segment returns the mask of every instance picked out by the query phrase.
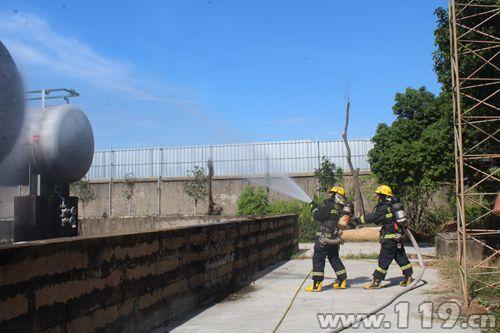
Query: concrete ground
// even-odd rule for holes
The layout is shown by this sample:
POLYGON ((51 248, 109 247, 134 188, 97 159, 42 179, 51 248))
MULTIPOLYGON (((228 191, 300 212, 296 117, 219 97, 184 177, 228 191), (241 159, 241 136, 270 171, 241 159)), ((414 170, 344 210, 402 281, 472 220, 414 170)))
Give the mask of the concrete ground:
MULTIPOLYGON (((378 254, 380 250, 380 243, 376 242, 347 242, 341 246, 341 256, 349 256, 363 254, 369 255, 374 254, 378 254)), ((419 244, 421 252, 424 257, 435 257, 435 247, 431 245, 425 244, 419 244)), ((313 251, 314 243, 301 243, 299 247, 301 251, 305 251, 305 256, 312 256, 313 251)), ((414 247, 409 245, 405 245, 405 249, 408 255, 416 255, 416 251, 414 247)))
MULTIPOLYGON (((287 307, 295 292, 311 267, 311 261, 307 259, 295 259, 271 268, 260 276, 255 282, 220 302, 200 311, 196 315, 173 327, 169 327, 174 333, 195 332, 271 332, 287 307)), ((348 274, 350 288, 343 290, 328 289, 320 293, 308 293, 301 289, 291 309, 277 332, 326 332, 319 325, 317 313, 364 313, 389 299, 402 288, 398 284, 401 278, 401 272, 395 264, 391 265, 383 289, 365 291, 361 286, 369 281, 373 270, 376 266, 376 260, 344 260, 348 274)), ((423 332, 421 315, 419 311, 419 304, 430 301, 438 302, 447 288, 436 269, 428 268, 425 273, 420 287, 402 296, 395 302, 381 312, 385 315, 384 322, 389 322, 392 328, 381 328, 380 332, 392 332, 399 330, 410 332, 423 332), (396 329, 397 314, 394 305, 402 301, 409 301, 409 321, 408 329, 396 329)), ((378 251, 378 243, 353 243, 343 247, 342 254, 361 250, 378 251)), ((441 328, 443 321, 435 320, 431 331, 442 330, 446 332, 474 332, 474 330, 457 327, 450 329, 441 328)), ((327 264, 325 283, 334 282, 332 268, 327 264)), ((366 331, 365 326, 347 331, 366 331)), ((310 245, 300 246, 307 249, 310 245)))

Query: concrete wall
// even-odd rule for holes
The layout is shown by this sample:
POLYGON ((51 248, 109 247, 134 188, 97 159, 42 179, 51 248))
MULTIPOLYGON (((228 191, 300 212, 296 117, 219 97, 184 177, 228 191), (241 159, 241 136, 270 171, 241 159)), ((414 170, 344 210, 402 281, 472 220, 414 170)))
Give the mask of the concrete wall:
POLYGON ((4 187, 0 186, 0 220, 5 219, 12 219, 14 214, 14 197, 21 195, 27 195, 27 186, 18 186, 4 187))
MULTIPOLYGON (((178 214, 185 215, 194 213, 194 204, 191 198, 185 194, 184 188, 188 178, 173 178, 171 179, 161 180, 158 192, 158 182, 154 180, 138 180, 136 187, 134 197, 132 201, 132 216, 141 216, 154 215, 158 214, 158 195, 160 195, 160 214, 178 214)), ((235 213, 237 200, 240 194, 246 186, 251 185, 251 181, 245 178, 229 178, 219 177, 214 179, 213 184, 213 191, 214 201, 223 208, 223 214, 227 215, 231 215, 235 213)), ((84 216, 100 216, 105 213, 109 216, 109 183, 92 183, 92 187, 96 193, 98 199, 87 206, 83 211, 84 216)), ((121 182, 114 182, 112 189, 112 203, 111 216, 128 216, 128 203, 123 198, 121 194, 126 186, 121 182)), ((308 192, 313 192, 316 187, 314 178, 308 177, 298 177, 294 179, 308 192)), ((197 213, 205 213, 208 209, 206 200, 198 204, 197 213)), ((279 196, 275 192, 273 196, 279 196)))
MULTIPOLYGON (((490 249, 471 238, 466 239, 466 254, 468 259, 471 263, 480 261, 492 255, 493 253, 492 249, 496 249, 500 248, 500 239, 492 235, 478 235, 474 238, 490 247, 490 249)), ((449 257, 454 258, 458 258, 458 241, 456 232, 450 232, 446 233, 440 233, 435 236, 436 256, 440 259, 449 257)))
POLYGON ((8 243, 12 242, 13 236, 13 222, 9 221, 1 221, 0 219, 0 244, 4 243, 8 243))
POLYGON ((248 217, 212 216, 205 215, 201 216, 153 216, 131 217, 92 218, 79 219, 79 235, 85 237, 104 236, 126 234, 153 231, 204 224, 231 221, 241 221, 248 220, 248 217))
POLYGON ((130 332, 146 331, 165 323, 181 314, 185 314, 205 303, 221 299, 234 287, 239 285, 258 271, 282 260, 289 259, 298 246, 297 239, 298 232, 297 217, 288 215, 276 217, 209 224, 152 232, 116 236, 39 241, 0 247, 0 332, 88 332, 92 331, 115 332, 119 331, 130 332))
MULTIPOLYGON (((182 215, 193 214, 194 206, 192 199, 184 193, 184 187, 189 178, 173 178, 161 180, 158 192, 158 182, 154 180, 139 180, 136 186, 135 193, 132 203, 132 216, 149 216, 158 214, 158 195, 160 199, 160 215, 178 214, 182 215)), ((109 208, 109 183, 91 183, 97 196, 96 200, 83 209, 80 206, 79 213, 86 217, 98 217, 104 214, 114 216, 128 216, 128 203, 121 195, 125 185, 121 182, 113 182, 111 194, 112 207, 110 215, 109 208)), ((245 187, 253 184, 248 178, 238 177, 215 177, 213 183, 213 195, 215 203, 223 208, 223 215, 234 215, 236 211, 236 203, 239 196, 245 187)), ((307 193, 312 197, 317 190, 317 182, 313 175, 296 175, 291 178, 307 193)), ((375 184, 373 178, 369 175, 363 175, 362 187, 365 194, 365 206, 373 207, 373 192, 375 184)), ((208 210, 207 202, 199 202, 197 212, 203 214, 208 210)), ((270 192, 271 198, 280 199, 291 199, 271 190, 270 192)), ((346 175, 345 180, 348 189, 351 185, 351 177, 346 175)))
MULTIPOLYGON (((184 187, 189 178, 172 178, 160 180, 158 188, 158 181, 154 179, 141 179, 137 181, 132 202, 132 216, 152 216, 158 214, 158 197, 160 202, 160 215, 181 215, 194 214, 194 205, 192 199, 185 194, 184 187)), ((111 188, 108 182, 92 182, 91 185, 98 198, 83 209, 80 205, 79 212, 81 217, 99 217, 104 214, 108 216, 128 216, 128 202, 121 196, 125 186, 123 182, 113 181, 111 188), (110 187, 111 189, 111 213, 109 209, 110 204, 110 187)), ((253 184, 248 178, 240 177, 214 177, 213 186, 213 195, 215 203, 223 207, 223 215, 235 215, 237 198, 245 187, 253 184)), ((13 197, 19 193, 18 187, 0 188, 0 211, 0 219, 13 219, 13 197)), ((292 176, 293 180, 307 193, 311 196, 317 191, 317 182, 313 175, 306 174, 292 176)), ((373 192, 375 185, 373 178, 368 174, 364 174, 361 178, 365 204, 370 209, 373 205, 373 192)), ((199 202, 198 207, 198 214, 204 214, 207 210, 207 202, 199 202)), ((289 199, 290 198, 270 190, 271 198, 289 199)), ((346 173, 345 181, 348 191, 352 183, 350 175, 346 173)), ((26 194, 24 187, 21 193, 26 194)))

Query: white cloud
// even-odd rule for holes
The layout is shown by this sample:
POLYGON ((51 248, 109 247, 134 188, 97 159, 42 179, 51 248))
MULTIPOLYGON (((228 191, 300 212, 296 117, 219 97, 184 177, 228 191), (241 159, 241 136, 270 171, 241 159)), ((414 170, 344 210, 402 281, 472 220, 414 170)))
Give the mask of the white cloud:
MULTIPOLYGON (((241 134, 222 124, 221 120, 209 115, 203 100, 194 93, 177 86, 170 85, 161 78, 142 77, 134 66, 124 60, 113 59, 100 53, 87 43, 76 38, 58 32, 44 19, 37 15, 26 13, 0 13, 0 39, 9 50, 20 68, 32 69, 37 73, 52 72, 90 84, 98 89, 117 94, 121 97, 144 101, 165 103, 173 107, 173 112, 187 113, 195 120, 222 136, 233 138, 241 138, 241 134)), ((146 128, 151 127, 155 124, 154 120, 148 118, 137 125, 146 128)))
POLYGON ((146 78, 139 78, 133 67, 123 62, 103 56, 96 51, 89 45, 84 42, 72 37, 60 34, 53 29, 47 21, 34 14, 0 14, 0 38, 14 57, 16 62, 22 66, 37 66, 80 80, 85 81, 99 88, 115 92, 124 93, 131 98, 136 99, 181 104, 194 102, 183 101, 172 96, 176 90, 156 79, 146 78))
POLYGON ((27 45, 7 38, 2 41, 5 43, 8 48, 15 58, 16 62, 29 63, 38 65, 39 64, 47 64, 48 62, 46 55, 35 48, 27 45))

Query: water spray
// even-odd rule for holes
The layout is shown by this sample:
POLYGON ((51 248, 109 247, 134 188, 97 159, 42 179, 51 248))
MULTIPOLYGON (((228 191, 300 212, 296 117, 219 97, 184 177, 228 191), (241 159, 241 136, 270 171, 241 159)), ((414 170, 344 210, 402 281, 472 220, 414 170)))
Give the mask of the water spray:
MULTIPOLYGON (((265 165, 264 170, 259 170, 265 176, 249 178, 249 181, 259 186, 266 187, 286 196, 293 198, 306 203, 310 203, 312 200, 309 196, 293 179, 286 175, 273 164, 267 152, 262 151, 253 146, 252 154, 254 159, 258 158, 261 160, 265 161, 265 165)), ((254 165, 254 174, 259 174, 257 169, 254 165)))
POLYGON ((310 203, 312 200, 302 188, 292 179, 288 176, 282 174, 276 173, 278 174, 271 174, 265 177, 261 178, 256 178, 250 179, 250 181, 260 186, 267 187, 277 192, 289 197, 299 200, 303 202, 310 203))

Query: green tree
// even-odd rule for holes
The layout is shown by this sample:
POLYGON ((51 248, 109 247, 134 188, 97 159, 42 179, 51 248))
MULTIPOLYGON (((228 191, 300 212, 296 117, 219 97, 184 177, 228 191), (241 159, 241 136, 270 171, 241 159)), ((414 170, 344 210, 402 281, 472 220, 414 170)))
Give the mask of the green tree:
POLYGON ((76 182, 75 182, 70 185, 70 189, 71 193, 78 197, 80 203, 82 207, 82 216, 85 212, 85 209, 89 203, 93 202, 96 198, 95 192, 92 188, 88 180, 82 179, 76 182))
MULTIPOLYGON (((448 12, 445 8, 438 7, 435 12, 437 20, 437 26, 434 33, 436 49, 433 55, 434 67, 438 80, 442 85, 443 94, 447 99, 447 103, 452 104, 451 92, 452 88, 448 12)), ((494 47, 486 47, 492 44, 486 44, 480 49, 470 53, 470 46, 465 42, 461 42, 460 47, 462 51, 460 56, 458 69, 462 78, 470 77, 477 78, 498 78, 498 49, 494 47), (484 59, 491 59, 490 64, 484 65, 484 59)), ((485 103, 477 103, 490 95, 487 101, 490 105, 498 105, 494 101, 498 94, 498 86, 493 84, 483 85, 478 81, 471 80, 462 82, 461 87, 471 98, 463 97, 460 104, 464 110, 474 108, 466 113, 469 118, 476 117, 493 116, 498 112, 485 103)), ((466 149, 476 147, 469 153, 478 154, 496 152, 500 151, 500 144, 498 140, 487 137, 486 133, 496 133, 499 124, 494 121, 483 121, 474 125, 480 127, 484 132, 476 129, 467 123, 463 124, 463 144, 466 149)), ((475 6, 462 8, 460 13, 461 17, 468 17, 466 24, 471 27, 476 27, 475 31, 467 32, 466 40, 480 40, 484 38, 484 33, 494 36, 500 35, 498 18, 483 21, 487 16, 478 14, 480 10, 484 12, 484 8, 475 6)), ((483 179, 485 175, 475 169, 494 171, 498 169, 498 162, 493 159, 474 159, 466 162, 471 166, 464 169, 466 185, 474 184, 483 179)), ((493 179, 489 179, 480 183, 477 189, 481 192, 497 192, 498 182, 493 179)), ((475 5, 499 5, 499 0, 474 0, 475 5)), ((458 34, 462 33, 459 26, 458 34)), ((463 20, 459 23, 464 24, 463 20)))
MULTIPOLYGON (((380 124, 373 139, 375 145, 369 155, 372 170, 379 181, 391 185, 404 200, 412 223, 422 225, 423 216, 428 215, 427 206, 430 197, 441 181, 454 182, 454 148, 451 73, 448 11, 439 7, 435 12, 437 20, 437 26, 434 33, 436 49, 433 55, 434 67, 438 80, 442 85, 442 90, 437 97, 423 88, 415 89, 409 88, 403 93, 396 94, 393 111, 397 118, 391 125, 380 124)), ((487 59, 491 59, 497 50, 493 48, 485 48, 475 53, 471 52, 461 55, 459 65, 460 77, 466 77, 476 71, 475 76, 491 78, 498 76, 498 72, 493 66, 480 66, 484 62, 476 53, 487 59)), ((475 153, 499 151, 500 147, 497 140, 485 140, 486 136, 475 130, 470 126, 464 126, 463 140, 465 147, 476 147, 475 153)), ((467 93, 480 99, 492 95, 498 87, 490 86, 467 87, 467 93)), ((484 18, 477 14, 478 7, 467 7, 462 15, 472 18, 468 25, 475 26, 484 18)), ((465 168, 466 185, 476 183, 485 176, 477 172, 473 168, 465 168)), ((489 20, 481 25, 481 30, 492 35, 498 35, 498 20, 489 20)), ((494 161, 490 159, 478 160, 467 161, 471 166, 481 169, 495 168, 494 161)), ((484 105, 477 105, 468 116, 485 116, 492 112, 484 105)), ((481 183, 478 190, 488 192, 495 191, 496 182, 487 180, 481 183)), ((486 132, 493 133, 497 124, 493 122, 485 122, 480 125, 486 132)), ((462 101, 462 108, 469 108, 478 102, 464 97, 462 101)), ((477 0, 475 3, 485 5, 498 4, 498 0, 477 0)), ((478 32, 470 32, 466 38, 473 40, 480 39, 478 32)), ((462 83, 462 88, 475 83, 462 83)))
POLYGON ((246 186, 240 195, 237 202, 237 215, 267 215, 270 211, 269 201, 267 192, 264 188, 251 186, 246 186))
POLYGON ((194 203, 194 215, 198 214, 197 213, 197 206, 199 201, 203 200, 207 197, 208 193, 208 187, 209 185, 208 178, 205 174, 204 168, 200 166, 194 166, 192 170, 188 170, 188 175, 192 178, 187 182, 186 182, 184 190, 187 195, 193 199, 194 203))
POLYGON ((319 190, 322 192, 327 192, 329 188, 330 188, 336 184, 341 183, 343 179, 343 172, 342 168, 336 166, 336 164, 332 162, 325 156, 322 156, 319 168, 315 169, 314 174, 317 181, 319 185, 319 190))
POLYGON ((427 209, 432 195, 437 188, 440 181, 453 179, 454 173, 454 153, 453 132, 451 122, 451 112, 447 94, 443 93, 437 97, 423 87, 417 89, 407 88, 405 92, 396 94, 393 111, 397 118, 391 125, 379 124, 375 135, 372 139, 375 147, 368 153, 372 172, 376 175, 378 182, 390 185, 396 193, 405 203, 410 221, 416 229, 423 223, 422 219, 427 209))
POLYGON ((121 193, 122 197, 127 201, 128 205, 128 216, 131 216, 132 212, 132 201, 137 180, 137 179, 133 173, 127 173, 124 178, 124 186, 125 186, 121 193))

